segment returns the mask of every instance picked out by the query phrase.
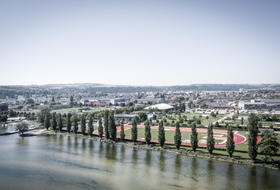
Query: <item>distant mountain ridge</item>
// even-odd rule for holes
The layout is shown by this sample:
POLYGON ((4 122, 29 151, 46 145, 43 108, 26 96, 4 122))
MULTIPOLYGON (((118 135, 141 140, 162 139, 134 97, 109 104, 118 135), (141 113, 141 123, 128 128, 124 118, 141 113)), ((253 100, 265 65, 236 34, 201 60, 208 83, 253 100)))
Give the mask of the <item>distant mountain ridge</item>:
POLYGON ((147 92, 157 92, 166 91, 164 92, 173 91, 210 91, 239 91, 239 89, 243 89, 244 91, 251 90, 275 90, 280 91, 280 84, 197 84, 187 85, 165 86, 138 86, 116 85, 112 85, 96 83, 75 83, 71 84, 56 84, 38 85, 20 86, 22 85, 10 86, 0 86, 0 98, 13 97, 17 95, 25 95, 27 94, 32 95, 36 94, 45 96, 49 94, 55 95, 56 94, 76 94, 78 93, 91 94, 102 93, 100 94, 113 93, 124 93, 147 92))

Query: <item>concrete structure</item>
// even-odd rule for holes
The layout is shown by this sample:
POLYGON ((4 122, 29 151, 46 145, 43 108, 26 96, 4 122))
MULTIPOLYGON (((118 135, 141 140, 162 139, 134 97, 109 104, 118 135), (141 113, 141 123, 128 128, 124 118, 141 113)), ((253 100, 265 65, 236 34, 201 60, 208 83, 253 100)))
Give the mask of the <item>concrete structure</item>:
POLYGON ((280 100, 278 99, 264 99, 260 100, 251 100, 250 102, 248 101, 240 101, 239 103, 239 107, 244 110, 269 110, 267 109, 276 110, 280 110, 280 100))
POLYGON ((26 119, 25 117, 9 117, 7 120, 7 122, 17 122, 22 121, 26 119))
POLYGON ((174 109, 174 107, 170 105, 164 103, 153 105, 145 108, 143 109, 148 110, 151 108, 152 109, 156 109, 157 107, 157 109, 162 111, 165 110, 166 111, 174 109))
POLYGON ((125 103, 123 104, 125 104, 130 102, 130 98, 112 98, 114 99, 110 99, 110 103, 114 105, 117 104, 125 103))

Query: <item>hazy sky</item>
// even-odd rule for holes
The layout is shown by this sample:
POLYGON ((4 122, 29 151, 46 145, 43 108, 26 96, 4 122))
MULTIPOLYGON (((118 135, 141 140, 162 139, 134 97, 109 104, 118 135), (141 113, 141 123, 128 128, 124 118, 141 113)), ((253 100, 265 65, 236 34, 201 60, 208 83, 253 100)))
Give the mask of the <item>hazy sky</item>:
POLYGON ((280 1, 235 0, 237 1, 218 0, 137 0, 124 1, 116 0, 104 0, 100 1, 86 0, 0 0, 0 85, 17 85, 65 83, 95 83, 129 85, 182 85, 208 83, 248 83, 252 84, 263 83, 280 83, 280 1))

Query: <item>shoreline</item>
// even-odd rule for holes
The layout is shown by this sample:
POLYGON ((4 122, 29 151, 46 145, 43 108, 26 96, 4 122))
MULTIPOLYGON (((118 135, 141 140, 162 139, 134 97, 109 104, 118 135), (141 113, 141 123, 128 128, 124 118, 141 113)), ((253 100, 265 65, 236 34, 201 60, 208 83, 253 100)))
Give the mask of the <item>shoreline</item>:
POLYGON ((49 132, 45 129, 36 129, 31 132, 32 136, 49 135, 61 135, 72 136, 80 138, 84 138, 107 143, 110 143, 123 145, 135 148, 140 148, 159 151, 162 151, 173 154, 178 154, 183 155, 189 157, 193 157, 211 160, 215 161, 231 163, 240 165, 244 165, 262 167, 275 170, 280 170, 280 164, 278 163, 265 164, 264 162, 259 163, 254 162, 251 160, 247 158, 238 158, 233 156, 232 158, 224 156, 225 155, 214 155, 215 153, 211 155, 203 153, 199 150, 198 149, 195 153, 191 150, 184 147, 179 150, 178 150, 174 148, 170 148, 168 144, 164 148, 158 147, 158 143, 154 144, 146 145, 146 143, 139 141, 135 143, 131 141, 114 141, 105 139, 101 139, 97 136, 92 136, 86 135, 86 136, 79 133, 78 134, 72 133, 55 132, 51 130, 49 132))

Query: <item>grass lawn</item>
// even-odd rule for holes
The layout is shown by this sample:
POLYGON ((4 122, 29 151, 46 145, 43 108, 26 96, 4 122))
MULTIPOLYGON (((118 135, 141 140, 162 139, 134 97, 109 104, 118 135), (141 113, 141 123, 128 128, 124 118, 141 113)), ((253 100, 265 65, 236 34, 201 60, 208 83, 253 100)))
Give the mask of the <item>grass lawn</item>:
MULTIPOLYGON (((201 124, 200 125, 206 126, 210 123, 212 123, 217 120, 225 116, 220 114, 216 116, 218 117, 213 117, 209 115, 211 114, 207 114, 189 113, 181 113, 181 118, 182 118, 184 122, 182 123, 189 126, 190 124, 186 123, 188 122, 186 121, 185 120, 186 117, 189 121, 189 119, 193 119, 193 117, 196 117, 197 120, 199 118, 201 120, 201 124), (208 116, 208 119, 206 119, 206 116, 208 116)), ((169 123, 169 126, 174 126, 177 121, 180 121, 180 119, 179 115, 173 114, 166 114, 166 115, 160 118, 157 118, 160 120, 164 118, 168 121, 166 122, 169 123), (172 119, 169 119, 169 117, 172 117, 172 119), (175 122, 172 122, 173 121, 175 122)), ((153 123, 156 123, 156 120, 153 120, 153 123)))
MULTIPOLYGON (((174 139, 175 131, 165 131, 165 137, 166 141, 174 142, 174 139)), ((151 134, 152 140, 158 140, 158 130, 156 129, 151 129, 151 134)), ((145 129, 143 128, 138 128, 138 138, 141 138, 145 139, 145 129)), ((181 132, 182 137, 182 141, 189 139, 190 139, 191 132, 181 132)), ((203 139, 206 140, 207 134, 208 133, 198 133, 198 138, 199 140, 203 139)), ((126 139, 131 137, 131 130, 129 129, 130 130, 125 130, 126 139)), ((223 140, 216 140, 216 142, 220 142, 223 140)), ((119 133, 118 131, 117 136, 120 136, 120 132, 119 133)), ((223 137, 225 137, 224 134, 223 137)))

